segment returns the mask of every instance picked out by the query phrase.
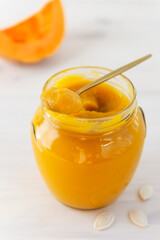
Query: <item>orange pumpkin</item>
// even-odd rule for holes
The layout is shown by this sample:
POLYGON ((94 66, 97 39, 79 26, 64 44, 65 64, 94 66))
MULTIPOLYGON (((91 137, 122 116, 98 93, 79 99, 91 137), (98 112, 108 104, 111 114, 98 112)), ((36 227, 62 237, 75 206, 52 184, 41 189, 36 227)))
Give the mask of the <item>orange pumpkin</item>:
POLYGON ((36 62, 52 54, 56 50, 62 39, 64 32, 64 17, 62 8, 60 0, 53 0, 45 5, 38 13, 24 21, 10 28, 0 31, 0 55, 4 56, 4 57, 12 59, 23 62, 28 63, 36 62))

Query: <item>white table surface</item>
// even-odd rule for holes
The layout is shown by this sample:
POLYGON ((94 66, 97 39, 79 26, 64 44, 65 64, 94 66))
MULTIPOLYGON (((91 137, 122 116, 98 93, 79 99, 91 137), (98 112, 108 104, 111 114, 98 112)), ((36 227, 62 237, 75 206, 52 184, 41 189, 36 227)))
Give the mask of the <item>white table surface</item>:
POLYGON ((160 63, 160 1, 149 0, 63 0, 67 23, 67 30, 65 38, 60 48, 53 57, 33 65, 26 65, 0 60, 0 176, 0 240, 26 240, 34 239, 41 240, 69 238, 88 239, 130 240, 147 239, 160 240, 160 234, 160 63), (30 122, 36 108, 39 104, 39 98, 43 84, 53 74, 65 68, 83 65, 94 65, 108 67, 112 69, 151 52, 153 54, 153 58, 129 71, 126 74, 133 82, 137 89, 139 102, 145 112, 148 126, 147 137, 142 157, 134 178, 125 191, 117 201, 104 209, 92 211, 82 211, 69 208, 58 202, 50 193, 42 179, 35 162, 30 141, 30 122), (95 232, 92 227, 96 215, 109 209, 116 213, 116 220, 113 226, 105 231, 95 232), (127 218, 128 211, 133 208, 142 209, 147 215, 151 225, 146 229, 141 229, 131 224, 127 218), (140 186, 149 182, 154 186, 155 192, 153 199, 142 204, 137 195, 137 191, 140 186))

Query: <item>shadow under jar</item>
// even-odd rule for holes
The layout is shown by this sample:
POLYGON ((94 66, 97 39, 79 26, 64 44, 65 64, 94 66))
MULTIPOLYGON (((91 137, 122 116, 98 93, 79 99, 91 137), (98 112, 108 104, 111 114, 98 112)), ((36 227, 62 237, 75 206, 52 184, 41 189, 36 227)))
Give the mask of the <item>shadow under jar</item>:
MULTIPOLYGON (((41 104, 37 110, 32 121, 31 137, 35 156, 39 169, 48 187, 57 199, 69 206, 81 209, 96 209, 107 205, 114 201, 123 191, 130 181, 135 171, 142 152, 146 132, 145 119, 141 108, 137 107, 136 92, 132 83, 124 75, 120 75, 112 79, 103 84, 109 84, 125 95, 129 99, 130 104, 126 109, 111 116, 103 118, 94 118, 90 119, 80 118, 53 112, 51 115, 41 104)), ((60 72, 49 79, 44 86, 43 91, 53 86, 60 87, 66 87, 66 82, 62 81, 66 76, 73 75, 80 75, 92 81, 111 71, 109 69, 96 67, 78 67, 60 72)), ((80 81, 78 78, 74 81, 80 81)))

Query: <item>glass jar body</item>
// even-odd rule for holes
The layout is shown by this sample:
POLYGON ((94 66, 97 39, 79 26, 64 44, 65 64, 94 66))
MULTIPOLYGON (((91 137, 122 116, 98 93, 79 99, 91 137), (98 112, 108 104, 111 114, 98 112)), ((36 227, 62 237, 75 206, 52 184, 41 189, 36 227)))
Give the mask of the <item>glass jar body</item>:
POLYGON ((136 107, 134 110, 135 114, 123 125, 118 127, 111 131, 90 133, 83 133, 66 130, 56 124, 44 114, 41 106, 40 105, 34 116, 32 123, 34 124, 31 133, 32 143, 36 160, 40 171, 48 187, 57 199, 69 206, 81 209, 96 209, 107 205, 114 201, 121 193, 129 183, 136 169, 142 152, 145 136, 145 123, 141 109, 136 107))

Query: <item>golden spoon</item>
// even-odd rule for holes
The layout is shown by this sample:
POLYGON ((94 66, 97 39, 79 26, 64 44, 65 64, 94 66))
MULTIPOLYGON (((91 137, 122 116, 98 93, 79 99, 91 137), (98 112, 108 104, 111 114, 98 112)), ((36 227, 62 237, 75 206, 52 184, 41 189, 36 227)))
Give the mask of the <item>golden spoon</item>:
POLYGON ((85 91, 89 89, 94 87, 95 86, 99 85, 99 84, 104 82, 122 73, 133 67, 146 60, 152 56, 152 54, 149 54, 145 56, 136 60, 121 67, 113 71, 108 74, 107 74, 100 78, 88 84, 76 91, 77 94, 79 95, 85 91))

